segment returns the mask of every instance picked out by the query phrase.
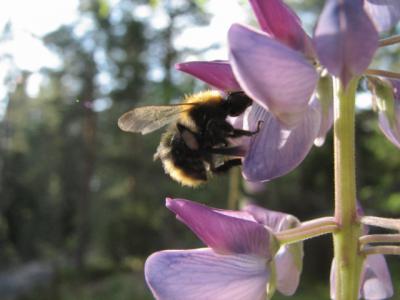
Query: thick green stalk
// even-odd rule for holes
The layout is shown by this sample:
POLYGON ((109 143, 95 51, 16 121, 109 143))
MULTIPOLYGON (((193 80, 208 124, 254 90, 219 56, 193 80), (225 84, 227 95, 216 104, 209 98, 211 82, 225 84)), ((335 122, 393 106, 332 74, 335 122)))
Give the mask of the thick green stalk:
POLYGON ((355 172, 355 96, 358 79, 353 79, 345 89, 338 79, 335 79, 334 86, 335 90, 334 109, 334 161, 335 183, 335 219, 339 226, 339 230, 334 233, 334 247, 336 274, 335 279, 336 300, 358 300, 359 283, 362 261, 362 257, 359 252, 358 245, 358 240, 361 233, 361 226, 357 217, 356 187, 355 172))

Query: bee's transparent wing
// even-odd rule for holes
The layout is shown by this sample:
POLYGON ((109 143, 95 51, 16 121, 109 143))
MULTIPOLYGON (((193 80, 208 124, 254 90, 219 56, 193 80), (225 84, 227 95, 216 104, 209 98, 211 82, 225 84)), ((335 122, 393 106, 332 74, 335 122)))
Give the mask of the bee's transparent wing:
POLYGON ((182 104, 174 105, 146 106, 135 108, 127 112, 121 116, 118 120, 118 125, 121 130, 129 132, 139 132, 143 134, 146 134, 156 130, 170 123, 175 121, 179 118, 179 114, 183 111, 187 110, 194 105, 187 103, 182 104))

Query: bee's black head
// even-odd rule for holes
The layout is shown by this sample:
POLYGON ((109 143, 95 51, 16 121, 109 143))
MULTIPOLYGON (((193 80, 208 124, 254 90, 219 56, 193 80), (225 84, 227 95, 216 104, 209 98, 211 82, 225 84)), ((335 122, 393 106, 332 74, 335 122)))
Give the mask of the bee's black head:
POLYGON ((241 92, 233 92, 229 94, 228 95, 224 104, 228 113, 229 116, 238 116, 242 114, 246 109, 248 107, 252 104, 252 100, 243 92, 239 91, 241 92))

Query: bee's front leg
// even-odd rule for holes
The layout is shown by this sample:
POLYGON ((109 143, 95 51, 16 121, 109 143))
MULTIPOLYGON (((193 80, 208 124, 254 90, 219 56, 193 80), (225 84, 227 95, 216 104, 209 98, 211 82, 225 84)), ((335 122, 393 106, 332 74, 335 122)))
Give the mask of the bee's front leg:
POLYGON ((242 160, 240 159, 230 159, 232 160, 223 161, 225 162, 217 166, 214 166, 211 162, 210 166, 210 170, 214 173, 224 173, 231 169, 233 167, 242 165, 242 160))
POLYGON ((234 129, 232 133, 229 136, 229 137, 236 138, 244 136, 251 136, 256 134, 260 132, 261 126, 264 122, 260 120, 259 120, 257 124, 257 129, 254 131, 245 130, 239 129, 234 129))

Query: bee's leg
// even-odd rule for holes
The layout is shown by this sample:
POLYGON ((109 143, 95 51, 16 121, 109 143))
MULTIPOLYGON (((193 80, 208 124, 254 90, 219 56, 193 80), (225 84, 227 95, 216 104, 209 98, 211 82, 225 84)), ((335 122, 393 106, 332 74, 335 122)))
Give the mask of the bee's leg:
POLYGON ((255 131, 251 131, 239 129, 234 129, 233 132, 228 136, 230 137, 237 138, 235 137, 250 136, 257 134, 260 130, 263 123, 264 122, 260 120, 257 124, 257 128, 255 131))
POLYGON ((209 142, 209 146, 214 146, 220 144, 224 145, 225 147, 229 144, 226 138, 231 136, 230 135, 234 130, 234 129, 231 124, 230 124, 224 120, 216 120, 212 119, 207 122, 206 129, 203 133, 204 139, 205 140, 209 142))
POLYGON ((228 156, 237 156, 244 157, 246 153, 246 147, 240 146, 235 146, 231 147, 226 147, 214 148, 210 148, 206 150, 208 153, 215 154, 223 155, 228 156))
POLYGON ((225 161, 223 164, 216 166, 215 167, 212 163, 210 168, 213 173, 222 173, 226 172, 232 168, 233 167, 242 165, 242 163, 241 159, 233 159, 225 161))

